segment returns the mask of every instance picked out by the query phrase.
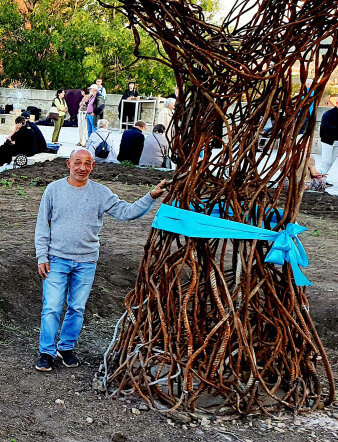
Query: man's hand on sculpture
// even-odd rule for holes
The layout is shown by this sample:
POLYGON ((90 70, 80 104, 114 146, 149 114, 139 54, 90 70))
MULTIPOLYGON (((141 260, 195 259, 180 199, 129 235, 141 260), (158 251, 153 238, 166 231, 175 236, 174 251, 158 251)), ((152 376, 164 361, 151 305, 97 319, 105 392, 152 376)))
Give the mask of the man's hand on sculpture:
POLYGON ((167 180, 163 180, 150 192, 150 196, 154 199, 156 199, 163 195, 163 193, 167 191, 167 188, 169 183, 167 180))
POLYGON ((49 276, 46 274, 50 272, 50 267, 49 262, 47 262, 38 265, 38 269, 39 275, 40 275, 42 279, 45 279, 49 276))

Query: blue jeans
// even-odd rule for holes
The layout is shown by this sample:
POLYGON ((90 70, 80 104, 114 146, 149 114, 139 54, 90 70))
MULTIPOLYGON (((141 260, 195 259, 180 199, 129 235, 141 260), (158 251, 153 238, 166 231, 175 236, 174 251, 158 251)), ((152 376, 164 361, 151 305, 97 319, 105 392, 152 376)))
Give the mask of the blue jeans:
POLYGON ((46 353, 55 358, 57 356, 56 345, 56 339, 60 322, 60 317, 66 296, 67 294, 67 310, 63 322, 57 347, 58 350, 70 350, 74 348, 82 327, 85 306, 89 296, 94 279, 96 267, 96 262, 78 262, 49 255, 50 272, 47 279, 43 279, 43 306, 41 318, 40 343, 40 353, 46 353))
POLYGON ((97 126, 95 124, 95 117, 90 114, 87 114, 86 118, 87 122, 88 132, 88 139, 92 133, 97 131, 97 126))

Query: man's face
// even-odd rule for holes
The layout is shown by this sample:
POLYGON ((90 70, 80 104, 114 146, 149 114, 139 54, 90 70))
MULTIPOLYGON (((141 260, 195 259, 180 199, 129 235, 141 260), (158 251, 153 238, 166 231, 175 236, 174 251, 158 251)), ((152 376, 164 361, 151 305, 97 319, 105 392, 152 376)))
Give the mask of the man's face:
POLYGON ((102 83, 102 81, 103 80, 100 79, 96 80, 96 83, 98 87, 101 87, 102 83))
POLYGON ((71 181, 75 182, 81 185, 85 184, 90 174, 93 169, 95 163, 93 158, 89 152, 84 150, 80 150, 75 152, 71 158, 66 162, 68 167, 70 170, 70 175, 71 181))

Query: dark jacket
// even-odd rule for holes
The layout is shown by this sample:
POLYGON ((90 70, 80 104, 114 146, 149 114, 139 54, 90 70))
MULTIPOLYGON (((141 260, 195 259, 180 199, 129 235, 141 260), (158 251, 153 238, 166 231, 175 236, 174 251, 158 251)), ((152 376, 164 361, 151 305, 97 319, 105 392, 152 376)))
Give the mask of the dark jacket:
MULTIPOLYGON (((126 100, 130 97, 138 97, 139 95, 138 91, 135 89, 131 91, 128 88, 124 93, 119 103, 118 109, 119 117, 120 118, 121 118, 121 114, 122 100, 126 100)), ((132 109, 132 114, 135 108, 135 103, 134 101, 130 101, 130 103, 125 103, 124 106, 124 111, 129 108, 128 107, 132 109)))
POLYGON ((31 128, 34 134, 35 138, 35 150, 34 148, 35 153, 39 153, 43 152, 47 150, 47 146, 46 141, 42 133, 36 124, 32 122, 28 121, 27 120, 26 125, 26 126, 31 128))
POLYGON ((105 106, 105 102, 103 96, 100 94, 96 94, 96 97, 93 104, 93 113, 95 114, 94 121, 95 126, 97 126, 97 121, 103 117, 103 113, 105 106))
POLYGON ((120 150, 117 158, 120 162, 125 161, 131 161, 133 164, 138 165, 143 148, 144 144, 144 136, 141 130, 136 127, 132 127, 131 129, 127 130, 123 133, 120 145, 120 150))
POLYGON ((323 114, 320 127, 320 137, 322 142, 333 146, 334 141, 338 141, 338 107, 334 107, 323 114))

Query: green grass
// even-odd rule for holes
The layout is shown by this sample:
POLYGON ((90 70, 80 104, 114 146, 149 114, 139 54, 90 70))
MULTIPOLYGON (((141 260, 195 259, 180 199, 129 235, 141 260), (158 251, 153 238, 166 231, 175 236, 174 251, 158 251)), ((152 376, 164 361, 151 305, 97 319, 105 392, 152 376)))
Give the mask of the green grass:
POLYGON ((126 167, 131 167, 135 168, 136 166, 136 165, 132 163, 132 162, 128 160, 125 160, 121 162, 121 166, 122 165, 126 167))
POLYGON ((7 188, 12 188, 12 187, 14 183, 12 180, 1 179, 0 182, 0 186, 2 186, 4 188, 9 187, 7 188))

